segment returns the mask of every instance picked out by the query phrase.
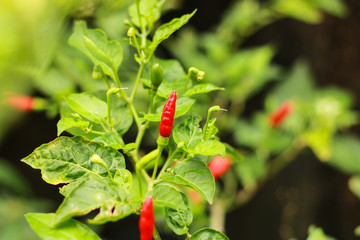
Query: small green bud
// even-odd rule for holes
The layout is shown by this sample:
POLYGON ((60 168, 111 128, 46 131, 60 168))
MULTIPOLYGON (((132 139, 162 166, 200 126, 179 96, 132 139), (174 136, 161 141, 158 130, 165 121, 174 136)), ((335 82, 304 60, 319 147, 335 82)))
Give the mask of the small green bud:
POLYGON ((189 74, 190 74, 191 79, 194 80, 200 81, 203 80, 205 73, 204 71, 200 71, 199 69, 193 67, 189 68, 188 73, 189 74))
POLYGON ((204 71, 198 71, 197 76, 197 80, 199 81, 203 80, 205 73, 204 71))
POLYGON ((156 87, 158 87, 161 83, 164 77, 164 75, 161 65, 157 63, 156 63, 152 66, 151 71, 151 83, 156 87))
POLYGON ((106 166, 106 165, 102 158, 97 154, 93 154, 91 158, 91 162, 94 163, 100 164, 101 165, 106 166))
POLYGON ((96 80, 100 80, 104 78, 104 74, 102 68, 101 69, 100 65, 95 65, 93 69, 92 76, 92 78, 96 80))
POLYGON ((136 34, 136 30, 132 27, 131 26, 128 30, 127 34, 128 38, 129 36, 130 38, 135 36, 136 34))

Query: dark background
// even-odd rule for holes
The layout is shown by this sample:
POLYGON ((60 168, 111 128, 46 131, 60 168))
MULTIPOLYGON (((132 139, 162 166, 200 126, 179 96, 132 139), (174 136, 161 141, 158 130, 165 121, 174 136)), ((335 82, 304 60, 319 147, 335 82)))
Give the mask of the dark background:
MULTIPOLYGON (((322 163, 309 150, 305 150, 298 158, 276 177, 268 182, 248 204, 227 215, 226 232, 230 239, 287 239, 292 236, 302 239, 306 239, 308 226, 314 224, 323 228, 326 233, 338 239, 355 239, 353 231, 360 223, 360 201, 348 189, 347 182, 349 177, 322 163)), ((275 62, 288 67, 297 59, 302 58, 309 61, 318 86, 336 85, 353 93, 356 98, 356 110, 359 111, 360 73, 360 0, 347 0, 346 3, 350 11, 349 16, 343 19, 325 15, 323 23, 316 25, 310 25, 288 19, 279 21, 263 29, 250 38, 245 45, 256 45, 271 42, 275 43, 278 48, 278 53, 275 58, 275 62)), ((56 138, 56 127, 57 119, 49 120, 43 113, 28 113, 17 124, 13 124, 0 146, 0 156, 8 160, 19 169, 34 190, 34 196, 51 199, 55 202, 54 206, 58 206, 62 198, 58 192, 58 188, 45 183, 41 178, 40 171, 35 171, 18 160, 29 154, 37 147, 56 138)), ((207 31, 217 24, 223 12, 229 5, 229 1, 201 0, 196 1, 186 0, 184 6, 184 13, 198 7, 198 11, 190 23, 199 31, 207 31)), ((107 239, 138 239, 137 218, 135 216, 117 223, 106 224, 107 239), (132 234, 125 237, 125 233, 132 234)), ((351 131, 359 135, 360 128, 355 126, 351 131)), ((163 239, 170 239, 164 235, 163 239)))

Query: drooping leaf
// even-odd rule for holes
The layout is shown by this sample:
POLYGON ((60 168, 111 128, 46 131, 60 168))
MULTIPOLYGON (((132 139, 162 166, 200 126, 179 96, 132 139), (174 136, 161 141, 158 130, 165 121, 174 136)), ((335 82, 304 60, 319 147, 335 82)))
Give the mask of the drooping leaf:
MULTIPOLYGON (((186 210, 180 209, 174 209, 166 207, 165 210, 165 219, 167 224, 172 231, 178 235, 182 235, 187 233, 189 228, 187 227, 192 223, 193 217, 193 215, 190 209, 188 208, 186 210)), ((185 202, 188 207, 188 202, 188 201, 185 195, 183 195, 184 202, 185 202)))
POLYGON ((95 123, 99 123, 104 120, 107 116, 107 103, 101 100, 89 93, 77 93, 75 94, 68 95, 65 99, 69 106, 75 111, 84 117, 95 123))
POLYGON ((189 97, 196 94, 207 93, 213 91, 220 90, 224 90, 224 88, 218 87, 213 84, 209 83, 203 83, 205 84, 200 84, 196 85, 192 88, 188 89, 184 94, 183 96, 188 97, 189 97))
POLYGON ((84 224, 76 220, 70 219, 61 223, 61 224, 56 225, 56 213, 29 213, 25 215, 25 216, 30 225, 33 229, 39 236, 40 238, 48 240, 62 239, 63 240, 81 240, 85 239, 90 240, 100 240, 101 238, 94 232, 88 227, 84 224))
POLYGON ((91 157, 95 154, 99 155, 107 165, 111 173, 114 174, 116 169, 125 168, 125 161, 123 155, 113 148, 104 146, 100 143, 93 142, 81 137, 60 137, 49 143, 38 147, 32 154, 21 160, 34 168, 41 170, 43 179, 50 184, 54 184, 67 183, 76 180, 84 175, 88 173, 95 175, 108 176, 106 168, 99 164, 91 162, 91 157))
MULTIPOLYGON (((189 111, 191 107, 195 102, 195 100, 191 98, 183 97, 178 99, 177 98, 176 105, 175 115, 174 118, 175 118, 179 117, 185 114, 189 111)), ((162 112, 164 105, 162 105, 157 109, 155 114, 147 114, 144 116, 146 120, 151 121, 160 121, 161 119, 162 112)))
POLYGON ((155 186, 152 193, 154 204, 154 205, 162 207, 167 207, 175 209, 186 209, 187 207, 183 200, 183 194, 177 189, 173 186, 169 184, 160 183, 155 186))
POLYGON ((152 43, 149 47, 149 51, 150 53, 154 52, 158 45, 176 31, 188 22, 191 17, 195 14, 196 10, 195 9, 192 13, 183 15, 183 16, 179 18, 175 18, 171 21, 160 26, 155 32, 152 43))
POLYGON ((212 205, 215 188, 215 182, 214 178, 209 169, 203 162, 193 160, 191 161, 177 163, 172 172, 171 173, 167 172, 163 173, 162 177, 165 181, 170 182, 175 184, 189 187, 195 190, 201 194, 203 198, 207 200, 212 205))
POLYGON ((120 183, 114 181, 107 177, 103 177, 93 174, 89 174, 81 183, 76 186, 64 200, 62 204, 58 207, 56 221, 61 222, 72 217, 86 214, 95 209, 100 208, 100 212, 95 218, 91 220, 92 223, 100 224, 109 221, 116 221, 133 213, 135 208, 139 206, 139 202, 133 201, 130 202, 128 198, 130 195, 129 191, 120 183))
POLYGON ((117 71, 122 62, 123 58, 123 50, 119 42, 113 41, 108 41, 106 34, 102 30, 98 29, 88 29, 85 21, 77 21, 74 26, 74 30, 73 34, 69 37, 69 44, 76 48, 90 58, 94 65, 100 65, 105 74, 110 75, 114 80, 117 71))
POLYGON ((190 240, 229 240, 229 238, 224 234, 214 229, 208 228, 203 228, 193 234, 192 235, 190 238, 190 240))

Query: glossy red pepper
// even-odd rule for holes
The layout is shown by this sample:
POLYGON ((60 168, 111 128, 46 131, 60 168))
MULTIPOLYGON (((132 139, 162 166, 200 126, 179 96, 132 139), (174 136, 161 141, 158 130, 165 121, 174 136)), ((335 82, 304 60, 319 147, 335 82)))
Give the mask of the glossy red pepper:
POLYGON ((7 98, 4 102, 5 103, 13 108, 21 111, 28 112, 32 111, 34 109, 34 105, 35 99, 32 97, 30 96, 16 95, 15 96, 11 96, 7 98))
POLYGON ((174 117, 175 113, 176 103, 176 90, 174 90, 170 95, 167 101, 164 106, 161 118, 160 126, 159 128, 160 136, 166 138, 170 136, 172 131, 174 117))
POLYGON ((290 101, 286 101, 282 103, 282 104, 279 108, 270 114, 269 119, 270 126, 274 128, 280 125, 293 110, 293 103, 290 101))
POLYGON ((142 206, 140 215, 139 224, 140 236, 140 240, 151 240, 153 239, 153 235, 155 223, 154 216, 153 200, 151 196, 149 196, 145 201, 142 206))
POLYGON ((217 156, 211 160, 208 164, 208 167, 216 180, 218 179, 226 173, 230 168, 232 164, 231 159, 229 156, 225 156, 225 158, 224 158, 221 156, 217 156))

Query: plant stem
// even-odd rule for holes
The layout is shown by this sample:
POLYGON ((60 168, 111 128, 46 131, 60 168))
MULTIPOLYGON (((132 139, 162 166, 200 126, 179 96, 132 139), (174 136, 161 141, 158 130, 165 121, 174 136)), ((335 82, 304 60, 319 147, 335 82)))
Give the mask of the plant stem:
POLYGON ((191 77, 192 72, 192 68, 191 67, 188 71, 185 84, 183 92, 184 94, 186 92, 188 83, 191 77))
POLYGON ((174 156, 177 153, 178 149, 177 147, 173 152, 167 159, 162 168, 160 171, 160 172, 157 178, 155 179, 158 180, 163 172, 165 172, 168 167, 172 161, 174 156))
POLYGON ((152 180, 155 180, 156 175, 158 167, 159 162, 162 152, 164 148, 164 145, 158 144, 158 150, 159 150, 155 163, 154 170, 153 168, 152 180))
POLYGON ((107 100, 108 116, 108 121, 110 128, 110 130, 112 130, 112 126, 111 111, 111 96, 112 92, 108 91, 107 92, 107 100))
POLYGON ((130 97, 130 101, 133 102, 140 80, 145 66, 145 63, 142 61, 139 68, 135 82, 134 87, 132 91, 132 93, 130 97))
POLYGON ((141 198, 143 196, 142 185, 141 177, 140 173, 141 171, 136 165, 136 173, 138 181, 139 189, 139 193, 141 198))
POLYGON ((225 231, 225 218, 226 210, 223 204, 222 200, 218 199, 219 198, 214 198, 214 202, 213 203, 210 207, 210 227, 214 229, 224 233, 225 231))
POLYGON ((153 239, 156 240, 161 240, 161 238, 155 226, 154 228, 153 239))

